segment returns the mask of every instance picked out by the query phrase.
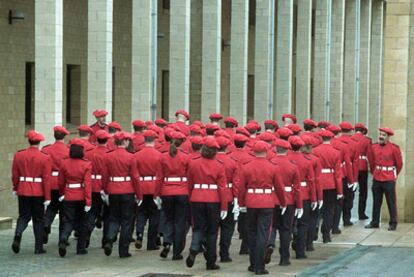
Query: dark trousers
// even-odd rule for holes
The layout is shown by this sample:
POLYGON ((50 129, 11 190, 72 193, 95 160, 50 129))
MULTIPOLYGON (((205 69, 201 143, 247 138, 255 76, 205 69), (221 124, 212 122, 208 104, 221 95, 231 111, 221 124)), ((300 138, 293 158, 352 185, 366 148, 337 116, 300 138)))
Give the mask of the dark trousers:
MULTIPOLYGON (((334 230, 338 230, 339 228, 340 221, 343 210, 343 207, 344 199, 338 199, 340 200, 336 200, 335 207, 332 229, 334 230)), ((345 199, 345 186, 347 189, 347 179, 345 178, 342 179, 343 185, 343 189, 344 197, 345 199)), ((336 199, 336 197, 334 198, 336 199)))
POLYGON ((342 211, 343 211, 342 215, 343 219, 343 222, 346 223, 351 221, 351 211, 353 207, 353 204, 355 192, 350 188, 348 186, 348 181, 346 180, 343 185, 343 191, 344 195, 343 202, 342 211))
POLYGON ((51 190, 51 202, 47 208, 47 209, 44 216, 44 223, 45 231, 49 234, 50 234, 52 225, 55 217, 58 212, 59 214, 59 231, 63 230, 62 229, 62 220, 63 222, 62 216, 63 212, 62 211, 62 204, 59 200, 59 191, 57 190, 51 190))
POLYGON ((59 242, 63 242, 66 243, 72 231, 78 226, 79 236, 77 242, 77 251, 84 250, 85 248, 88 231, 89 212, 85 213, 84 209, 85 205, 85 201, 62 201, 63 218, 62 216, 63 221, 62 230, 59 235, 59 242))
POLYGON ((359 171, 358 181, 359 183, 359 193, 358 210, 358 214, 360 218, 364 217, 365 216, 366 204, 367 198, 368 184, 367 186, 368 180, 368 171, 359 171))
POLYGON ((164 240, 163 242, 164 246, 169 245, 173 245, 173 255, 175 256, 179 255, 183 251, 185 247, 186 231, 186 227, 188 219, 189 211, 189 200, 187 195, 177 195, 173 196, 166 196, 162 197, 162 202, 164 213, 165 223, 163 227, 163 236, 164 240))
POLYGON ((398 222, 397 213, 397 208, 395 186, 395 181, 384 181, 386 182, 376 181, 374 178, 372 187, 373 197, 373 206, 372 225, 379 225, 380 221, 380 215, 383 198, 384 193, 387 204, 390 217, 389 224, 391 226, 396 226, 398 222))
POLYGON ((19 214, 16 225, 15 236, 21 237, 23 233, 27 227, 30 220, 34 221, 33 222, 33 228, 35 239, 35 249, 43 249, 43 241, 44 219, 44 204, 43 206, 44 198, 42 197, 18 196, 19 214))
POLYGON ((264 257, 266 248, 270 234, 270 227, 272 223, 273 213, 273 208, 248 208, 247 211, 248 238, 249 251, 250 263, 253 267, 256 272, 260 271, 265 269, 264 257))
POLYGON ((130 230, 133 223, 134 210, 135 206, 135 198, 133 193, 129 194, 109 195, 109 221, 108 230, 105 239, 107 241, 111 241, 113 242, 119 231, 120 232, 119 247, 119 255, 122 256, 126 255, 128 252, 130 241, 130 230))
POLYGON ((95 226, 97 220, 102 217, 102 213, 103 203, 101 196, 99 192, 93 192, 92 195, 92 204, 91 209, 89 213, 88 228, 88 241, 90 237, 93 230, 94 230, 95 226))
POLYGON ((275 248, 276 244, 276 233, 279 229, 280 243, 279 251, 281 260, 285 261, 289 261, 290 257, 290 247, 292 239, 293 222, 294 218, 295 209, 295 205, 288 205, 284 214, 282 216, 280 206, 275 207, 273 215, 273 223, 271 235, 268 244, 268 246, 275 248))
POLYGON ((324 200, 323 206, 321 212, 323 221, 321 227, 321 231, 324 237, 329 237, 331 231, 333 227, 333 224, 334 216, 337 204, 337 196, 336 189, 329 189, 323 191, 323 202, 324 200))
POLYGON ((241 212, 238 219, 237 228, 240 235, 241 240, 242 240, 240 248, 240 252, 243 253, 247 253, 248 251, 248 244, 247 242, 248 238, 247 219, 247 213, 245 212, 241 212))
POLYGON ((304 256, 305 254, 305 248, 306 246, 308 229, 310 228, 310 224, 311 202, 310 200, 304 200, 303 203, 303 214, 301 218, 297 220, 297 229, 296 250, 296 255, 299 256, 304 256))
POLYGON ((232 213, 233 207, 233 206, 232 202, 228 203, 228 212, 227 216, 224 220, 220 220, 220 255, 221 259, 225 259, 230 257, 229 250, 231 243, 231 242, 235 227, 235 222, 233 212, 232 213))
POLYGON ((306 247, 312 247, 315 235, 317 233, 319 217, 319 212, 318 206, 314 211, 310 210, 309 227, 307 231, 307 234, 306 247))
POLYGON ((191 212, 193 228, 193 234, 190 249, 191 253, 192 252, 198 253, 202 251, 202 244, 206 246, 207 267, 212 266, 215 264, 217 258, 216 251, 216 247, 218 234, 218 230, 220 219, 220 203, 208 203, 194 202, 190 204, 191 208, 191 212))
POLYGON ((155 204, 153 200, 153 195, 144 195, 142 204, 138 209, 136 224, 136 231, 137 239, 142 239, 145 227, 148 219, 149 223, 148 230, 147 246, 147 250, 153 250, 157 249, 157 239, 159 223, 160 212, 155 204))

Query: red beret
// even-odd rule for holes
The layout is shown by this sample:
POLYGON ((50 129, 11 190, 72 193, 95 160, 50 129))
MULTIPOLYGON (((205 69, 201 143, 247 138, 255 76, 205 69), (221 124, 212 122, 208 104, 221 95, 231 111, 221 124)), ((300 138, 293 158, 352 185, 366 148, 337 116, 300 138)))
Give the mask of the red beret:
POLYGON ((52 129, 56 132, 59 132, 65 135, 68 135, 70 133, 65 127, 61 126, 56 126, 52 129))
POLYGON ((98 109, 94 111, 93 114, 95 117, 100 117, 105 116, 109 113, 105 110, 101 109, 98 109))
POLYGON ((140 120, 134 120, 132 123, 132 124, 134 127, 143 128, 147 126, 144 121, 140 120))
POLYGON ((109 139, 110 137, 110 136, 107 131, 103 130, 98 130, 95 134, 98 139, 109 139))
POLYGON ((71 145, 75 145, 84 147, 85 145, 85 140, 77 138, 72 138, 69 143, 71 145))
POLYGON ((255 132, 259 130, 259 126, 255 123, 254 122, 250 122, 246 124, 244 128, 250 132, 253 131, 255 132))
POLYGON ((214 124, 209 123, 205 125, 205 128, 208 129, 216 131, 220 129, 220 128, 219 126, 214 124))
POLYGON ((159 118, 155 120, 155 124, 164 126, 167 125, 167 121, 161 118, 159 118))
POLYGON ((310 119, 305 119, 303 122, 304 125, 308 125, 312 126, 316 128, 317 126, 317 124, 314 120, 310 119))
POLYGON ((211 137, 205 137, 203 143, 206 146, 210 148, 214 148, 219 149, 220 147, 217 142, 215 138, 210 136, 211 137))
POLYGON ((291 149, 291 146, 289 142, 285 140, 281 139, 275 139, 272 144, 274 146, 281 147, 287 149, 291 149))
POLYGON ((316 143, 314 142, 315 138, 311 135, 307 134, 302 134, 300 137, 303 141, 305 144, 306 145, 312 145, 312 146, 316 143))
POLYGON ((356 123, 355 126, 355 128, 359 128, 362 129, 367 130, 367 127, 362 123, 356 123))
POLYGON ((119 131, 123 130, 122 129, 119 123, 115 121, 113 121, 109 123, 108 126, 108 127, 113 128, 119 131))
POLYGON ((175 131, 174 129, 169 126, 165 128, 164 131, 164 135, 168 137, 171 137, 171 133, 175 131))
POLYGON ((325 128, 331 125, 331 123, 326 121, 322 121, 318 122, 318 127, 321 128, 325 128))
POLYGON ((40 133, 34 130, 31 130, 26 133, 26 137, 31 141, 37 142, 44 141, 45 139, 45 137, 40 133))
POLYGON ((211 115, 210 113, 209 119, 212 120, 220 120, 224 117, 220 114, 218 113, 212 113, 211 115))
POLYGON ((334 133, 328 130, 321 130, 319 133, 320 136, 323 137, 332 138, 334 137, 334 133))
POLYGON ((190 126, 190 132, 197 134, 201 134, 200 135, 202 134, 202 130, 200 126, 199 125, 195 125, 193 124, 191 125, 190 126))
POLYGON ((342 130, 352 130, 354 129, 351 123, 347 122, 348 121, 344 121, 340 123, 339 126, 342 130))
POLYGON ((258 141, 253 145, 252 150, 257 153, 260 152, 266 152, 269 148, 269 144, 267 142, 261 141, 260 140, 258 141))
POLYGON ((118 132, 113 135, 113 138, 117 140, 121 140, 130 139, 131 137, 131 136, 128 132, 122 131, 118 132))
POLYGON ((149 125, 147 128, 147 130, 151 130, 157 133, 158 134, 162 132, 163 130, 163 129, 155 125, 149 125))
POLYGON ((297 124, 291 124, 286 127, 288 128, 295 134, 297 134, 301 132, 302 130, 302 128, 297 124))
POLYGON ((255 126, 256 130, 256 131, 260 131, 261 129, 261 125, 255 120, 252 119, 248 121, 246 126, 250 124, 251 126, 255 126))
POLYGON ((152 121, 148 120, 149 121, 145 121, 146 126, 149 126, 154 124, 152 121))
POLYGON ((155 131, 151 130, 146 130, 143 134, 144 137, 150 138, 154 138, 154 139, 158 138, 158 134, 155 131))
POLYGON ((191 124, 193 125, 197 125, 201 128, 203 128, 201 129, 205 128, 205 125, 203 124, 204 123, 198 120, 195 121, 191 124))
POLYGON ((238 126, 238 122, 235 118, 228 116, 230 117, 226 117, 224 120, 225 123, 231 123, 235 125, 236 128, 238 126))
POLYGON ((79 131, 90 132, 88 133, 93 133, 93 130, 87 125, 83 124, 79 126, 78 129, 79 131))
POLYGON ((188 120, 190 117, 189 113, 188 113, 184 110, 177 110, 175 114, 175 116, 178 116, 180 114, 184 116, 188 120))
POLYGON ((221 137, 217 137, 216 140, 220 147, 226 147, 231 144, 231 141, 225 137, 223 136, 219 136, 221 137))
POLYGON ((190 137, 189 138, 190 142, 194 144, 197 144, 202 145, 203 143, 203 137, 199 136, 192 136, 190 137))
POLYGON ((283 114, 282 117, 282 121, 286 120, 284 119, 286 118, 290 118, 293 122, 294 123, 298 122, 297 121, 297 119, 294 115, 290 114, 283 114))
POLYGON ((293 135, 293 132, 288 128, 285 127, 281 128, 277 130, 277 135, 278 133, 279 137, 283 138, 287 138, 292 135, 293 135))
POLYGON ((341 133, 341 128, 337 127, 339 126, 334 125, 330 125, 325 129, 335 134, 339 133, 340 131, 341 133))
POLYGON ((250 137, 250 133, 243 127, 240 127, 236 128, 236 134, 241 134, 245 136, 250 137))
POLYGON ((274 140, 275 138, 275 137, 272 133, 268 132, 264 132, 262 133, 258 136, 258 140, 259 139, 263 141, 270 142, 274 140))
POLYGON ((394 134, 394 132, 391 128, 387 127, 382 127, 378 129, 380 130, 379 131, 383 132, 389 135, 389 136, 393 136, 394 134))
POLYGON ((288 142, 292 145, 298 146, 302 146, 305 145, 304 141, 298 136, 290 136, 288 140, 288 142))
POLYGON ((231 139, 231 136, 225 131, 221 129, 219 130, 218 130, 214 133, 215 137, 224 137, 228 139, 231 139))
POLYGON ((244 135, 240 134, 235 134, 233 138, 235 142, 236 141, 239 141, 244 142, 248 141, 248 137, 244 135))
POLYGON ((273 120, 269 119, 268 119, 264 121, 264 124, 268 124, 272 125, 275 129, 279 128, 279 126, 277 122, 273 120))
POLYGON ((170 137, 173 139, 181 139, 185 140, 186 138, 186 137, 183 133, 175 131, 173 131, 172 133, 171 131, 170 137))

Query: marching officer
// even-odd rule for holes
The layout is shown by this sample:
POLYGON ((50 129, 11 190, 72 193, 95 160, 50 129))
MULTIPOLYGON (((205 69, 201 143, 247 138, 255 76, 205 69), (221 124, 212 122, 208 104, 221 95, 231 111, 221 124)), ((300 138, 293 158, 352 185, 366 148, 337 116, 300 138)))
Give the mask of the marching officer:
POLYGON ((105 123, 106 117, 108 114, 107 110, 99 109, 93 112, 93 116, 95 117, 96 121, 95 123, 88 127, 90 127, 92 131, 90 138, 89 136, 89 139, 91 143, 95 143, 96 142, 96 138, 95 133, 99 130, 104 130, 108 132, 108 125, 105 123))
POLYGON ((39 151, 40 142, 44 140, 44 136, 36 131, 32 130, 26 134, 30 146, 23 150, 18 151, 14 157, 12 167, 12 173, 13 195, 18 196, 19 215, 17 221, 14 239, 12 245, 12 249, 14 253, 19 253, 22 235, 31 219, 33 222, 33 228, 35 239, 35 254, 42 254, 47 252, 43 248, 44 211, 50 203, 50 181, 52 161, 48 155, 39 151))
POLYGON ((144 140, 143 134, 147 127, 144 121, 140 120, 134 120, 132 123, 134 131, 134 132, 132 135, 132 140, 134 151, 137 152, 141 150, 144 146, 145 143, 144 140))
POLYGON ((192 159, 189 163, 187 174, 190 193, 190 203, 193 228, 193 234, 189 252, 186 262, 187 267, 193 267, 197 254, 203 251, 202 243, 205 243, 206 249, 205 253, 207 270, 216 270, 220 268, 216 263, 216 248, 219 224, 220 220, 224 220, 227 216, 227 210, 226 187, 227 183, 223 163, 215 158, 218 149, 220 148, 214 137, 206 137, 201 151, 201 155, 192 159))
MULTIPOLYGON (((83 148, 85 152, 90 150, 94 148, 96 146, 92 143, 91 142, 91 138, 93 134, 94 138, 92 139, 95 143, 96 139, 96 137, 95 137, 92 129, 87 125, 83 124, 78 127, 78 131, 79 137, 83 143, 83 148)), ((70 140, 69 145, 71 144, 71 141, 70 140)))
POLYGON ((56 126, 53 128, 54 132, 55 143, 47 145, 42 148, 42 152, 47 154, 50 156, 52 163, 52 171, 50 179, 51 198, 51 202, 47 209, 45 213, 44 220, 44 244, 47 244, 49 235, 51 231, 51 226, 57 213, 59 212, 59 230, 62 230, 62 225, 63 221, 62 216, 63 215, 61 202, 59 200, 59 185, 58 183, 59 171, 62 160, 69 157, 69 149, 64 142, 64 138, 69 134, 69 131, 65 128, 61 126, 56 126))
POLYGON ((220 120, 224 119, 223 118, 223 116, 221 114, 217 113, 213 113, 209 115, 210 122, 211 124, 219 126, 220 124, 220 120))
POLYGON ((373 196, 373 214, 371 223, 366 226, 366 228, 379 228, 381 207, 384 193, 386 199, 390 217, 388 231, 395 231, 398 223, 397 213, 396 192, 396 180, 403 167, 403 162, 400 148, 395 144, 390 142, 390 137, 394 135, 392 128, 383 127, 379 129, 379 142, 371 146, 368 151, 368 158, 371 172, 373 176, 373 184, 372 188, 373 196))
POLYGON ((238 122, 235 118, 229 116, 224 119, 225 129, 225 130, 232 138, 233 140, 233 136, 235 135, 235 128, 237 128, 239 123, 238 122))
POLYGON ((263 141, 257 141, 252 148, 255 154, 255 158, 241 166, 238 178, 240 183, 240 206, 247 207, 248 239, 250 262, 249 271, 253 272, 257 275, 270 274, 265 268, 264 257, 269 234, 275 205, 273 194, 276 193, 278 199, 279 199, 282 210, 286 209, 286 202, 284 190, 284 185, 280 175, 281 169, 277 167, 270 161, 266 158, 269 145, 263 141))
POLYGON ((175 114, 176 118, 176 122, 175 125, 179 127, 180 131, 185 135, 188 136, 190 133, 189 126, 185 124, 190 118, 190 114, 183 110, 177 110, 175 114))
MULTIPOLYGON (((106 147, 109 151, 114 150, 116 147, 114 143, 114 140, 113 135, 117 132, 123 131, 122 130, 122 128, 118 122, 114 121, 113 121, 108 124, 108 134, 110 135, 110 139, 109 137, 106 147)), ((96 138, 96 132, 95 134, 95 140, 96 138)))
POLYGON ((92 165, 90 161, 83 159, 84 155, 83 142, 79 139, 72 139, 69 154, 69 158, 63 159, 59 174, 59 190, 60 196, 59 201, 62 201, 63 219, 62 229, 59 235, 59 255, 63 258, 66 254, 67 241, 75 226, 79 226, 79 236, 77 242, 77 255, 87 254, 86 246, 86 242, 88 235, 88 229, 89 213, 92 203, 92 194, 91 173, 92 165))

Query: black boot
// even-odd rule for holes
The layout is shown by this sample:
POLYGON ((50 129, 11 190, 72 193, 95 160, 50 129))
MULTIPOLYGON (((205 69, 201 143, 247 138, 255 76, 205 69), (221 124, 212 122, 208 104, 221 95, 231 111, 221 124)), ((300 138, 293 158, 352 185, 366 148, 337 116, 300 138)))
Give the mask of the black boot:
POLYGON ((186 260, 186 263, 187 267, 191 268, 194 264, 197 253, 197 252, 194 251, 190 249, 189 255, 188 256, 186 260))
POLYGON ((39 248, 35 249, 34 254, 38 255, 39 254, 45 254, 46 252, 46 250, 42 248, 39 248))
POLYGON ((167 258, 168 254, 170 250, 170 245, 165 245, 163 249, 160 254, 160 257, 165 258, 167 258))
POLYGON ((14 238, 12 245, 12 249, 14 253, 18 254, 20 250, 21 236, 16 235, 14 238))
POLYGON ((104 246, 104 252, 106 256, 110 256, 112 253, 112 243, 108 241, 107 241, 104 246))
POLYGON ((64 257, 66 254, 66 243, 64 240, 63 242, 59 242, 58 249, 59 247, 59 253, 60 257, 64 257))
POLYGON ((273 247, 269 247, 271 246, 267 247, 264 260, 265 264, 269 264, 271 261, 271 256, 274 250, 273 247))

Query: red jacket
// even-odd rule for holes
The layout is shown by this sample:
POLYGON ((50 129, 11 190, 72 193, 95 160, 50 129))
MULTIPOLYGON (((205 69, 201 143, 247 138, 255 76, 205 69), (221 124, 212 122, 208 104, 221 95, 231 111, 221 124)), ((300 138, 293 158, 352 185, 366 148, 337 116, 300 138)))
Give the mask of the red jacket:
POLYGON ((232 202, 235 197, 237 198, 239 194, 239 190, 237 186, 237 182, 234 181, 236 177, 237 162, 229 154, 220 152, 215 156, 218 160, 222 161, 225 169, 226 178, 227 182, 226 193, 227 197, 227 202, 232 202))
POLYGON ((188 161, 189 157, 184 151, 178 150, 175 157, 171 157, 168 152, 161 154, 160 159, 160 166, 158 167, 157 178, 156 182, 157 186, 154 195, 155 196, 188 195, 189 193, 187 178, 188 161))
POLYGON ((135 193, 138 199, 142 199, 139 190, 139 172, 137 169, 136 164, 134 160, 134 155, 130 153, 123 148, 118 148, 105 154, 104 159, 105 164, 102 179, 102 183, 104 190, 107 194, 126 194, 135 193))
POLYGON ((16 191, 18 196, 32 196, 39 197, 43 196, 46 200, 50 200, 50 181, 52 162, 49 156, 43 153, 36 147, 27 147, 29 148, 17 152, 14 157, 12 167, 12 176, 13 190, 16 191))
POLYGON ((117 147, 114 142, 114 138, 112 137, 111 136, 108 140, 107 145, 108 146, 106 146, 109 151, 115 150, 117 147))
POLYGON ((96 135, 95 135, 98 130, 104 130, 108 132, 109 130, 109 128, 107 124, 105 124, 102 128, 96 121, 94 124, 90 125, 90 127, 93 131, 93 132, 90 137, 89 140, 91 143, 96 143, 96 135))
POLYGON ((136 132, 132 134, 132 144, 133 142, 134 151, 137 152, 141 150, 145 145, 144 138, 142 133, 138 133, 136 132))
POLYGON ((368 171, 368 160, 367 156, 368 154, 368 150, 370 147, 372 143, 372 139, 359 132, 356 132, 352 137, 357 143, 358 150, 359 152, 358 167, 359 171, 368 171))
POLYGON ((108 149, 104 146, 102 146, 98 145, 97 147, 85 153, 85 158, 90 161, 91 161, 92 165, 91 177, 92 181, 92 192, 99 193, 102 189, 103 191, 102 178, 104 173, 105 167, 105 155, 108 151, 108 149))
POLYGON ((281 177, 281 170, 272 162, 265 158, 259 157, 255 157, 255 158, 241 166, 239 173, 240 187, 240 206, 244 206, 248 208, 274 208, 276 203, 273 194, 276 193, 281 205, 286 207, 285 186, 281 177))
POLYGON ((153 147, 146 146, 141 150, 134 154, 134 161, 140 175, 140 193, 143 195, 154 195, 155 197, 157 183, 156 185, 157 176, 156 176, 160 169, 161 153, 153 147))
POLYGON ((223 163, 216 159, 208 159, 201 156, 197 156, 189 162, 187 174, 190 193, 190 202, 213 203, 220 203, 221 211, 227 211, 226 187, 227 183, 223 163))
POLYGON ((301 194, 302 200, 311 200, 312 203, 317 201, 316 189, 315 184, 315 176, 313 167, 311 162, 309 158, 307 158, 302 152, 288 151, 288 157, 292 162, 298 166, 300 174, 301 187, 301 194))
POLYGON ((92 196, 91 198, 92 191, 91 172, 92 166, 91 162, 83 159, 75 159, 67 158, 62 161, 61 168, 59 176, 59 194, 65 196, 64 201, 85 201, 85 206, 91 206, 92 202, 92 196))
POLYGON ((347 148, 352 165, 352 179, 348 181, 351 182, 358 182, 359 168, 359 155, 360 157, 357 141, 353 140, 351 136, 346 134, 342 134, 338 139, 348 144, 347 148))
POLYGON ((303 204, 300 191, 300 175, 298 167, 292 163, 286 155, 276 155, 271 161, 275 163, 280 169, 279 171, 284 185, 285 195, 287 205, 296 205, 297 208, 303 208, 303 204))
POLYGON ((52 172, 50 180, 50 189, 53 190, 59 190, 58 179, 60 168, 60 167, 62 160, 69 157, 69 148, 64 143, 60 141, 56 141, 55 143, 47 145, 42 148, 42 152, 48 154, 51 159, 52 163, 52 172))
POLYGON ((187 136, 191 135, 190 134, 190 130, 189 126, 184 123, 186 122, 178 121, 174 124, 179 127, 180 131, 187 136))
POLYGON ((323 190, 336 189, 337 194, 343 194, 343 188, 342 179, 340 151, 336 149, 330 144, 322 144, 313 149, 313 154, 319 158, 322 167, 319 182, 323 190))
POLYGON ((312 153, 310 154, 305 154, 305 158, 306 157, 310 160, 314 171, 315 177, 314 182, 316 190, 318 200, 323 200, 323 188, 320 183, 319 180, 320 180, 321 172, 322 168, 320 158, 315 155, 312 153))
POLYGON ((374 180, 381 181, 396 181, 397 177, 401 171, 403 166, 403 162, 401 152, 399 146, 390 142, 383 145, 376 143, 371 146, 368 151, 368 158, 371 172, 373 176, 374 180))
POLYGON ((235 148, 230 152, 232 153, 229 153, 233 159, 242 164, 255 158, 252 154, 251 154, 248 152, 250 151, 245 148, 235 148))
POLYGON ((352 164, 347 147, 348 147, 348 144, 338 139, 335 138, 331 140, 331 145, 340 152, 341 169, 341 174, 342 178, 347 178, 350 183, 353 177, 352 172, 352 164))

